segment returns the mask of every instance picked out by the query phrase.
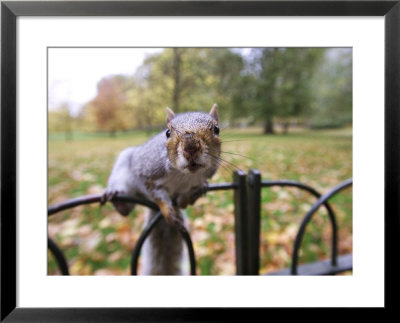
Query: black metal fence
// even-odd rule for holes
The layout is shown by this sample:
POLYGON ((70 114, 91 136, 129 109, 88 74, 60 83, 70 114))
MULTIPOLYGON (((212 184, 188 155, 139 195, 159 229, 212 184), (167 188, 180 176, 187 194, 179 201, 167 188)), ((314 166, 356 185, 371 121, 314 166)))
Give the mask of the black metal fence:
MULTIPOLYGON (((236 267, 236 274, 241 275, 259 275, 260 257, 260 229, 261 207, 261 189, 275 186, 286 187, 294 187, 312 194, 317 200, 303 218, 294 242, 291 267, 286 269, 270 273, 267 275, 331 275, 346 271, 352 270, 352 254, 338 256, 338 226, 335 214, 328 201, 334 195, 352 185, 352 178, 339 184, 323 195, 311 187, 299 182, 286 180, 270 181, 262 181, 260 172, 252 168, 247 175, 242 171, 234 171, 232 183, 216 184, 210 184, 207 191, 234 190, 234 208, 236 267), (307 225, 316 212, 322 205, 326 208, 332 229, 331 248, 330 260, 320 261, 299 266, 298 257, 303 236, 307 225)), ((139 256, 143 243, 162 215, 159 211, 147 225, 142 232, 132 252, 131 265, 131 274, 136 276, 139 256)), ((101 199, 101 194, 84 196, 48 207, 48 216, 77 206, 86 204, 99 203, 101 199)), ((53 240, 48 237, 48 247, 55 259, 63 275, 69 275, 68 264, 63 253, 53 240)), ((190 235, 187 231, 182 231, 182 236, 188 248, 190 264, 190 275, 196 275, 196 262, 195 253, 190 235)), ((158 211, 158 206, 153 202, 122 196, 116 196, 114 200, 136 203, 158 211)))

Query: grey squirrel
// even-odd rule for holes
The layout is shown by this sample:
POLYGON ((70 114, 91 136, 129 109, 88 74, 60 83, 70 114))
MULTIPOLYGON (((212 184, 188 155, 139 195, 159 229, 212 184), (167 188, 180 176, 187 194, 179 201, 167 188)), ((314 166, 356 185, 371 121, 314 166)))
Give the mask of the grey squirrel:
MULTIPOLYGON (((117 194, 150 200, 158 205, 163 217, 157 224, 144 244, 142 252, 142 266, 141 273, 149 275, 173 275, 182 274, 182 261, 184 253, 184 249, 182 237, 179 231, 183 227, 187 228, 187 220, 185 214, 182 210, 194 202, 207 191, 208 179, 214 175, 218 168, 221 150, 221 142, 219 135, 217 105, 214 103, 209 114, 202 112, 191 112, 176 114, 167 106, 167 130, 156 135, 140 146, 127 148, 120 153, 113 167, 107 187, 102 196, 102 204, 110 200, 118 212, 123 215, 128 215, 134 208, 135 204, 123 202, 111 201, 117 194)), ((151 211, 146 220, 146 224, 156 215, 156 211, 151 211)))

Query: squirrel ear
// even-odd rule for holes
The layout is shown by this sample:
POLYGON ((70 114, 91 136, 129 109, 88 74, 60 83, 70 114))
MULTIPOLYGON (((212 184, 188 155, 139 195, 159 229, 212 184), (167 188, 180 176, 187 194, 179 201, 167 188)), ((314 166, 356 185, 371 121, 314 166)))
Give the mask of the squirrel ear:
POLYGON ((211 109, 209 114, 218 122, 218 121, 217 106, 218 108, 217 104, 214 104, 211 109))
POLYGON ((174 114, 173 110, 168 107, 166 107, 167 112, 166 119, 167 124, 174 118, 175 114, 174 114))

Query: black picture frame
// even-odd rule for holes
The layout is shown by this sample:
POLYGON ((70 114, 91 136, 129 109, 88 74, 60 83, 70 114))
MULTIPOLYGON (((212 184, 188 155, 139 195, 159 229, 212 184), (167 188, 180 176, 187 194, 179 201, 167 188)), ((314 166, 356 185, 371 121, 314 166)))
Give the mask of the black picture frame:
MULTIPOLYGON (((20 308, 16 306, 17 295, 16 268, 16 174, 16 139, 17 134, 16 121, 17 107, 16 94, 16 42, 17 38, 16 19, 20 16, 384 16, 385 20, 385 186, 385 310, 396 309, 396 303, 393 296, 399 281, 395 262, 398 255, 400 219, 399 215, 400 205, 399 183, 400 177, 400 145, 399 141, 400 99, 400 0, 392 1, 379 1, 103 1, 61 2, 53 1, 39 2, 7 1, 1 2, 1 322, 92 322, 169 321, 233 321, 238 318, 237 311, 253 311, 252 315, 263 315, 263 309, 236 309, 216 308, 212 309, 178 308, 171 309, 160 308, 20 308)), ((374 261, 373 254, 370 261, 374 261)))

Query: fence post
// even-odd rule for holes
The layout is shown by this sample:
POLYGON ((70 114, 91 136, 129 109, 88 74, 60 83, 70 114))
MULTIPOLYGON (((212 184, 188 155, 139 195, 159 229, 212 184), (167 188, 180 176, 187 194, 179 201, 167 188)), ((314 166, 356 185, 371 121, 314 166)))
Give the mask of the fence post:
POLYGON ((248 259, 248 274, 253 275, 259 275, 260 257, 260 215, 261 193, 261 175, 259 170, 255 169, 251 169, 248 174, 247 188, 248 200, 248 212, 247 216, 248 230, 248 249, 247 253, 248 259))
POLYGON ((247 202, 246 179, 246 175, 242 170, 238 170, 234 172, 234 182, 235 186, 234 195, 234 205, 235 227, 235 241, 236 263, 236 267, 237 275, 244 275, 248 274, 247 267, 247 251, 248 247, 247 224, 247 202))

